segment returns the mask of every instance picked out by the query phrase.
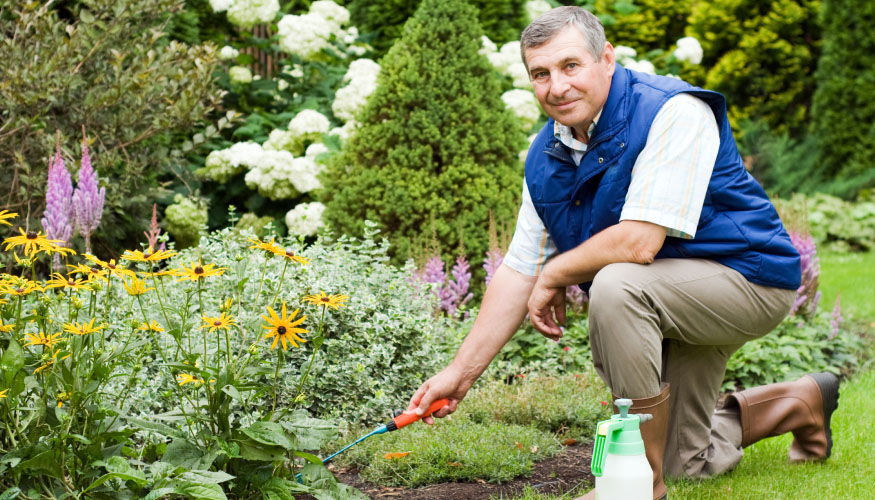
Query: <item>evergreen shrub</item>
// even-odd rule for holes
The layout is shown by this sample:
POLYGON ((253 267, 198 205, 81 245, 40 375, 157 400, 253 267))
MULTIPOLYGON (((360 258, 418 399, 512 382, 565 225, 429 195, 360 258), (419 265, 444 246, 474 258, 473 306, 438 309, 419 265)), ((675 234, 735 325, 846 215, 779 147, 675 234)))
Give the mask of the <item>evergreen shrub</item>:
POLYGON ((698 39, 704 50, 703 66, 710 69, 707 74, 705 87, 726 94, 729 106, 729 116, 735 130, 743 118, 762 119, 776 132, 804 130, 814 87, 813 75, 816 67, 820 40, 820 28, 816 17, 821 0, 776 0, 770 3, 753 0, 717 0, 713 2, 697 2, 693 7, 689 20, 688 34, 698 39))
MULTIPOLYGON (((398 38, 402 37, 405 22, 413 16, 422 2, 418 0, 413 1, 407 0, 351 0, 346 6, 350 11, 353 24, 359 27, 362 33, 372 33, 376 37, 370 42, 380 56, 385 54, 398 38)), ((466 3, 477 8, 480 13, 472 15, 479 20, 485 35, 495 42, 518 40, 521 32, 528 22, 525 6, 527 0, 471 0, 466 3)), ((463 14, 459 12, 458 18, 462 18, 463 14)))
POLYGON ((323 200, 327 207, 323 220, 337 232, 359 234, 366 219, 376 221, 391 241, 397 258, 415 253, 434 237, 446 259, 453 256, 462 245, 466 254, 478 259, 488 250, 488 223, 491 212, 499 223, 515 217, 522 180, 522 168, 517 156, 526 141, 514 117, 504 108, 497 74, 485 57, 479 54, 481 33, 473 7, 460 0, 445 1, 427 0, 405 26, 405 33, 383 60, 378 86, 358 118, 359 128, 335 157, 324 178, 323 200))
POLYGON ((691 9, 692 0, 672 0, 668 1, 650 0, 595 0, 593 5, 594 11, 603 22, 607 39, 614 44, 629 46, 636 49, 640 55, 653 50, 669 48, 680 38, 684 36, 684 32, 691 9))
POLYGON ((834 180, 828 189, 834 194, 847 198, 854 197, 861 189, 875 187, 875 100, 875 37, 872 27, 875 22, 875 4, 864 0, 846 1, 824 0, 820 18, 824 29, 823 51, 815 75, 817 86, 812 105, 811 133, 816 139, 821 151, 816 161, 825 178, 834 180))
MULTIPOLYGON (((53 152, 58 131, 61 144, 80 144, 83 125, 89 138, 94 165, 102 179, 113 179, 108 187, 103 221, 94 242, 98 252, 139 237, 148 219, 152 196, 178 156, 172 146, 172 133, 195 127, 219 102, 220 91, 211 80, 218 59, 213 45, 192 46, 169 40, 165 33, 170 14, 180 10, 184 0, 99 0, 61 3, 0 0, 0 51, 5 59, 0 67, 0 131, 0 182, 4 187, 4 205, 29 216, 30 227, 38 227, 37 218, 42 212, 49 156, 53 152)), ((64 157, 79 157, 78 151, 64 151, 64 157)))

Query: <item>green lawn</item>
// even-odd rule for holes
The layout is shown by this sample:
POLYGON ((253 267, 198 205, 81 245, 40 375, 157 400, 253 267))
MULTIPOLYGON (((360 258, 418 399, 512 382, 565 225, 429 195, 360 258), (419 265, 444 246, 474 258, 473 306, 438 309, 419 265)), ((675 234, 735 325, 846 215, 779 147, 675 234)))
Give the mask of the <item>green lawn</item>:
POLYGON ((843 253, 825 253, 820 256, 821 273, 819 281, 822 294, 820 305, 821 309, 832 310, 837 294, 841 292, 841 303, 844 315, 875 322, 875 263, 875 252, 847 254, 843 253))

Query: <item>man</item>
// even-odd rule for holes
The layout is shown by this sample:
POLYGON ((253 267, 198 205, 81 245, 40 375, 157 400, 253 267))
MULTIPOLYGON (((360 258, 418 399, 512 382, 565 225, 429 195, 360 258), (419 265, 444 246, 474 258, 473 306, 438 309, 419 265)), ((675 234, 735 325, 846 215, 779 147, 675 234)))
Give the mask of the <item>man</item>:
POLYGON ((723 407, 714 412, 728 358, 745 342, 770 332, 789 311, 800 283, 800 260, 766 194, 744 168, 731 133, 723 97, 674 79, 637 73, 616 65, 613 49, 595 15, 576 7, 559 7, 536 19, 521 35, 521 49, 538 101, 550 119, 532 144, 527 157, 522 207, 508 254, 489 285, 475 323, 450 365, 426 381, 412 396, 409 408, 425 409, 435 400, 447 396, 451 402, 434 414, 439 418, 450 414, 527 314, 536 328, 554 341, 562 337, 565 286, 581 282, 590 292, 590 340, 595 368, 616 396, 633 399, 633 412, 653 414, 653 419, 641 425, 647 456, 654 472, 654 499, 666 496, 662 476, 706 478, 733 469, 742 457, 742 448, 762 438, 792 431, 795 437, 789 456, 794 461, 828 458, 831 450, 830 417, 838 402, 838 379, 829 374, 818 374, 789 382, 750 389, 730 395, 723 407))

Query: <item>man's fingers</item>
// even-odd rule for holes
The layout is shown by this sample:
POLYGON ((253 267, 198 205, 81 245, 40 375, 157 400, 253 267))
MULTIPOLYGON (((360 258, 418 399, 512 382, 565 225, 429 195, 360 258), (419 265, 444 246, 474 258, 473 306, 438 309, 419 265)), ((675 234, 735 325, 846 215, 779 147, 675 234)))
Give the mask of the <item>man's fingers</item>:
POLYGON ((411 398, 409 402, 407 410, 414 410, 420 403, 422 398, 427 391, 427 383, 424 383, 417 389, 411 398))

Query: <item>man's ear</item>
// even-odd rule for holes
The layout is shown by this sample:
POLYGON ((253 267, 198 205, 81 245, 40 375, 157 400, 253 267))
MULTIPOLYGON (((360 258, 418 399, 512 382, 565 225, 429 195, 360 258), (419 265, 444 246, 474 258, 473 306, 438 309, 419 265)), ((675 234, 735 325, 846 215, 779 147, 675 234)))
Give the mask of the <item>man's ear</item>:
POLYGON ((614 48, 610 42, 605 42, 605 44, 602 55, 602 60, 610 69, 611 74, 614 68, 616 59, 615 58, 614 48))

